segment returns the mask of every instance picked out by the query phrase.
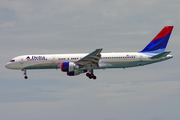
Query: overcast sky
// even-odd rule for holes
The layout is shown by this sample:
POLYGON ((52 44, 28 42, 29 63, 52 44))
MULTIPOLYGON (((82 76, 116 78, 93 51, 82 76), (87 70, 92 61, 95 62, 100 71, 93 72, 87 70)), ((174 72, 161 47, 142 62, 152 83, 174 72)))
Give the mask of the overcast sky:
POLYGON ((180 29, 180 0, 91 0, 0 0, 0 53, 1 57, 0 66, 0 119, 3 120, 93 120, 179 120, 180 102, 180 76, 179 53, 180 37, 179 33, 180 29), (171 52, 174 58, 163 62, 136 68, 99 70, 94 70, 98 80, 90 80, 83 74, 78 76, 70 77, 59 70, 31 70, 27 71, 28 76, 28 80, 24 80, 23 72, 19 70, 9 70, 3 66, 12 58, 21 55, 32 54, 67 53, 89 53, 93 51, 97 48, 103 48, 103 52, 129 52, 142 50, 158 33, 163 27, 169 25, 175 26, 172 33, 166 50, 171 52))

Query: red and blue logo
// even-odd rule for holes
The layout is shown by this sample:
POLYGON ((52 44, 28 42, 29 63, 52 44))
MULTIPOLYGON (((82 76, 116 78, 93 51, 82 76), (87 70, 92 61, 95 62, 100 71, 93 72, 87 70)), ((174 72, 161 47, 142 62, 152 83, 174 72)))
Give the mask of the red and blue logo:
POLYGON ((25 59, 30 60, 30 57, 29 56, 25 59))
POLYGON ((172 31, 173 27, 174 26, 165 26, 155 38, 140 52, 149 52, 160 53, 164 52, 166 47, 172 31))

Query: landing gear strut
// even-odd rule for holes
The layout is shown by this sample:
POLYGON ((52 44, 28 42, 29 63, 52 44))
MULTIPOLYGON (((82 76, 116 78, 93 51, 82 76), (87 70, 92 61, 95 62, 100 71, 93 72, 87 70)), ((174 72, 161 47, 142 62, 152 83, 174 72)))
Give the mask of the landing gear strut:
POLYGON ((23 72, 24 70, 24 76, 25 74, 24 78, 27 79, 28 79, 26 71, 26 69, 22 69, 23 72))
POLYGON ((91 72, 86 74, 87 78, 88 76, 90 80, 91 79, 93 78, 95 80, 97 77, 93 74, 93 70, 91 70, 91 72))

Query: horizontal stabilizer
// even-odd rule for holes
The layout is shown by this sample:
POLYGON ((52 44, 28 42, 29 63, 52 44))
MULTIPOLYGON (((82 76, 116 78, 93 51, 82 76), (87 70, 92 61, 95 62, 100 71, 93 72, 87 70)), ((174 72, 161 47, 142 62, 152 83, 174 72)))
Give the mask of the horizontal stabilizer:
POLYGON ((162 57, 166 57, 170 52, 169 50, 168 52, 164 52, 156 55, 150 58, 153 59, 154 59, 162 57))

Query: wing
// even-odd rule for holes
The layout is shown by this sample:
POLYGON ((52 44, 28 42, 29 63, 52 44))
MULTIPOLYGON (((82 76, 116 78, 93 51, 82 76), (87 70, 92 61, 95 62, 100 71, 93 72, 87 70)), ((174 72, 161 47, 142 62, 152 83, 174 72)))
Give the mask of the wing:
POLYGON ((91 53, 84 57, 78 61, 77 60, 76 64, 84 66, 85 65, 89 64, 93 66, 94 67, 98 67, 98 63, 101 57, 101 54, 100 54, 102 50, 102 48, 98 49, 97 49, 91 53))

